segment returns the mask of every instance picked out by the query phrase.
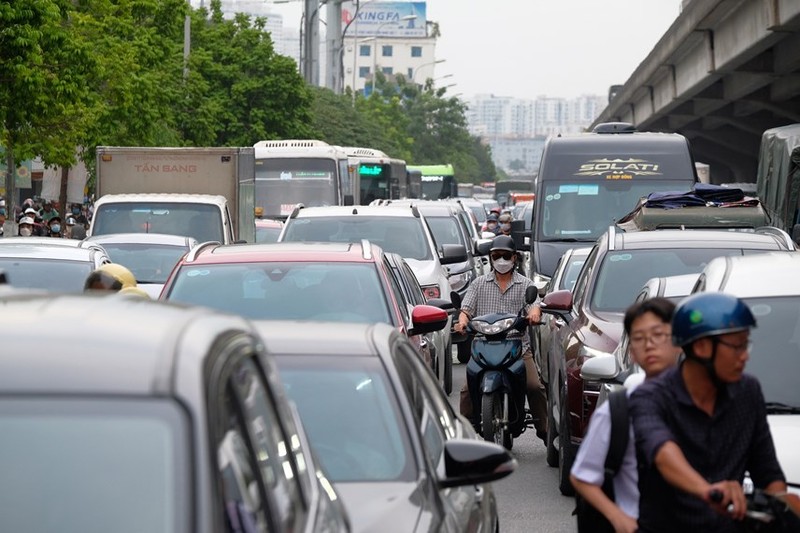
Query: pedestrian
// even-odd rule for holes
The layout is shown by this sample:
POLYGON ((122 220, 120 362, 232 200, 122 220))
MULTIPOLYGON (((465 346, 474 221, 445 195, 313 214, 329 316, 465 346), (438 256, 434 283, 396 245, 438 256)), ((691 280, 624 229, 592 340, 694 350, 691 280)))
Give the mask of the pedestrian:
POLYGON ((62 231, 61 220, 60 216, 56 215, 51 217, 48 221, 47 225, 48 229, 48 233, 47 236, 55 238, 63 238, 62 231))
MULTIPOLYGON (((611 450, 613 418, 610 407, 610 401, 606 401, 597 408, 591 418, 589 426, 572 467, 570 479, 580 499, 578 506, 578 517, 579 531, 614 531, 624 533, 636 532, 639 509, 639 497, 637 463, 632 425, 629 417, 624 417, 624 431, 628 438, 610 488, 607 484, 606 471, 607 458, 612 453, 620 450, 611 450)), ((671 322, 676 304, 664 298, 656 297, 631 305, 626 311, 623 323, 625 332, 629 340, 629 352, 632 359, 644 372, 645 380, 653 379, 665 370, 676 366, 681 350, 671 344, 671 322)), ((629 397, 633 389, 623 391, 629 397)))
MULTIPOLYGON (((631 397, 631 414, 634 426, 640 477, 639 531, 644 533, 686 531, 735 532, 747 509, 742 482, 747 471, 755 487, 769 493, 786 493, 787 487, 784 475, 778 462, 767 418, 766 406, 759 382, 744 372, 749 355, 750 331, 756 324, 755 318, 744 302, 729 294, 705 292, 686 297, 676 309, 672 323, 673 343, 683 348, 685 357, 679 366, 638 387, 631 397)), ((795 497, 791 501, 800 508, 800 500, 795 497)))

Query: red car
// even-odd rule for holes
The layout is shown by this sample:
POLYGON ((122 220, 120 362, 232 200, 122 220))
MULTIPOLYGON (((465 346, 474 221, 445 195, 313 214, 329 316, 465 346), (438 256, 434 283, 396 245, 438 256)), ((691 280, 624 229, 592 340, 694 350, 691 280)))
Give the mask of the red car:
POLYGON ((358 243, 285 243, 225 246, 214 243, 205 243, 190 251, 178 264, 169 277, 161 294, 161 299, 209 307, 241 315, 252 319, 329 321, 363 323, 383 322, 394 326, 409 337, 429 366, 431 362, 430 352, 421 335, 440 328, 431 325, 448 318, 445 310, 429 305, 416 305, 411 311, 410 321, 404 319, 405 309, 392 281, 391 268, 381 248, 366 241, 358 243))

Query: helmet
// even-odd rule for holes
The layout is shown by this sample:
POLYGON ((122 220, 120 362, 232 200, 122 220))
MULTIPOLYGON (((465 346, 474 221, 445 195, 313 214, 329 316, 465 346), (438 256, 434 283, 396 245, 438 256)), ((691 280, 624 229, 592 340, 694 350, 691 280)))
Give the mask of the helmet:
POLYGON ((500 215, 498 219, 498 220, 501 224, 504 223, 509 223, 512 221, 512 217, 509 213, 505 213, 501 215, 500 215))
POLYGON ((492 245, 490 251, 503 250, 507 251, 516 252, 516 246, 514 241, 512 237, 504 235, 496 236, 492 241, 492 245))
POLYGON ((19 225, 23 225, 25 224, 32 225, 35 223, 34 222, 33 218, 29 217, 24 217, 22 218, 21 218, 18 224, 19 225))
POLYGON ((84 291, 93 290, 97 290, 118 291, 127 287, 136 287, 136 280, 131 271, 119 264, 108 263, 102 266, 92 272, 87 278, 84 287, 84 291))
POLYGON ((152 299, 146 291, 142 289, 137 286, 130 286, 128 287, 124 287, 118 291, 118 294, 121 295, 131 296, 135 298, 140 298, 148 300, 152 299))
POLYGON ((494 213, 492 213, 487 216, 487 222, 492 221, 497 222, 498 220, 498 218, 496 214, 494 213))
POLYGON ((673 316, 672 327, 673 343, 677 346, 687 346, 701 338, 746 330, 756 326, 756 321, 748 306, 738 298, 728 294, 715 292, 705 292, 689 296, 678 305, 673 316))
POLYGON ((492 213, 494 213, 499 216, 501 212, 501 208, 499 207, 494 207, 490 209, 491 214, 492 213))

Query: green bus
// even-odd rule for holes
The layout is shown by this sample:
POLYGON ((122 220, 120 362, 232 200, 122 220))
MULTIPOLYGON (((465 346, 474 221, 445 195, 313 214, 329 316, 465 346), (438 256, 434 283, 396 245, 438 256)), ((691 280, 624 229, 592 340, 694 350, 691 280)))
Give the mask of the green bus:
POLYGON ((421 172, 422 182, 422 199, 432 199, 457 198, 457 187, 453 165, 451 164, 442 164, 440 165, 409 165, 407 170, 415 170, 421 172))

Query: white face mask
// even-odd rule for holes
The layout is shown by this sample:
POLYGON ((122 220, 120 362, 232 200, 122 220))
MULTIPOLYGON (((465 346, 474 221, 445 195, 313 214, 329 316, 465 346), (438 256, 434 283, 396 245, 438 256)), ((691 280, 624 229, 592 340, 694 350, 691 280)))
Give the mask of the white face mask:
POLYGON ((514 265, 513 259, 497 259, 493 261, 493 266, 496 271, 502 274, 508 273, 512 269, 514 265))
POLYGON ((30 228, 20 228, 19 232, 20 236, 27 237, 27 236, 31 236, 32 232, 30 228))

